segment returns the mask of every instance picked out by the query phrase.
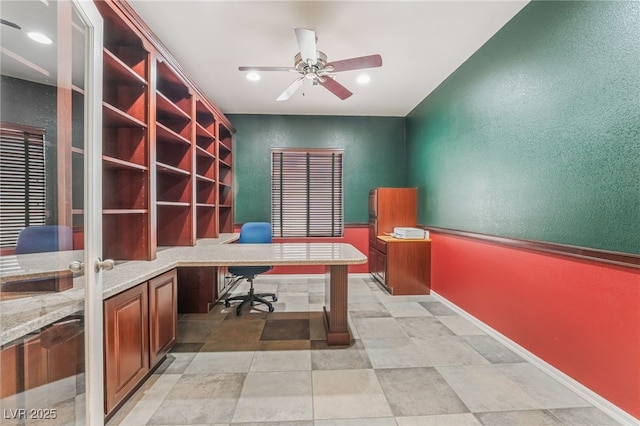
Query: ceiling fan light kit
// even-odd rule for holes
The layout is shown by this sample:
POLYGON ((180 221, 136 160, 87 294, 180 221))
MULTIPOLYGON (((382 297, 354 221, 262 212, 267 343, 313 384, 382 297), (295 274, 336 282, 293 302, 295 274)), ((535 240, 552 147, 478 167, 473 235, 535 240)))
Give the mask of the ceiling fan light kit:
POLYGON ((289 71, 298 72, 301 76, 294 80, 276 100, 283 101, 288 99, 303 85, 305 80, 311 81, 313 85, 321 85, 342 100, 349 98, 352 94, 347 88, 335 80, 333 73, 361 69, 378 67, 382 66, 382 57, 378 54, 336 61, 331 63, 327 62, 327 57, 325 53, 317 50, 316 45, 316 36, 315 31, 303 28, 294 28, 300 51, 294 58, 294 67, 242 66, 238 70, 251 72, 264 71, 289 71))

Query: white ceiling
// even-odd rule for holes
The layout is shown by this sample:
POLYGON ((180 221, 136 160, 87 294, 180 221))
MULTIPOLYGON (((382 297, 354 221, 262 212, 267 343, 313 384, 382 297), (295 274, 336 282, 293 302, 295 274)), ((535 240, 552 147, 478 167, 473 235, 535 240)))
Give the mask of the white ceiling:
POLYGON ((405 116, 528 3, 528 0, 505 1, 224 1, 129 0, 130 4, 165 45, 200 89, 225 113, 344 115, 405 116), (354 80, 364 71, 349 71, 336 74, 338 81, 355 94, 343 102, 322 87, 306 85, 287 101, 278 102, 274 99, 298 76, 290 72, 264 72, 260 81, 255 82, 247 80, 244 72, 237 71, 239 66, 293 66, 293 57, 299 51, 294 32, 294 26, 316 30, 318 50, 327 54, 328 62, 379 53, 383 60, 383 67, 365 70, 372 79, 368 85, 360 85, 354 80))

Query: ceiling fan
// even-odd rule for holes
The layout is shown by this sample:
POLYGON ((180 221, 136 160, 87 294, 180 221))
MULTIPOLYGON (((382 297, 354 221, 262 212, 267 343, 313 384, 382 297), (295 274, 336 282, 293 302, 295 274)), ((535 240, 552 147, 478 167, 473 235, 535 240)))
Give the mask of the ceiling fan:
POLYGON ((288 100, 303 84, 305 79, 311 81, 313 85, 321 85, 342 100, 346 99, 353 94, 348 89, 334 79, 330 73, 378 67, 382 66, 382 57, 378 54, 353 58, 337 61, 327 62, 327 56, 316 48, 316 36, 315 31, 303 28, 294 28, 300 51, 294 58, 294 67, 252 66, 240 66, 239 71, 287 71, 298 72, 301 76, 294 80, 276 100, 281 101, 288 100))

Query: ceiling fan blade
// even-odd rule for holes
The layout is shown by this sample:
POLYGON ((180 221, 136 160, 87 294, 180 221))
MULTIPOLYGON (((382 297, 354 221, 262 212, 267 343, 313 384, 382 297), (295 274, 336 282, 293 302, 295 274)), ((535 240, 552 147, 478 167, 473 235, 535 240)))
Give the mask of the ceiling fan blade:
POLYGON ((238 71, 298 71, 294 68, 290 67, 285 67, 265 66, 240 66, 238 71))
POLYGON ((319 78, 319 83, 343 101, 352 95, 352 93, 342 85, 332 78, 328 77, 321 80, 319 78))
POLYGON ((292 82, 282 94, 275 100, 280 101, 288 100, 290 97, 292 95, 303 85, 304 77, 300 77, 292 82))
POLYGON ((333 68, 332 72, 337 72, 369 68, 380 67, 382 64, 382 59, 380 55, 376 54, 377 55, 372 55, 348 59, 327 63, 325 67, 332 66, 333 68))
POLYGON ((294 29, 300 50, 301 56, 304 62, 309 62, 312 64, 316 64, 317 60, 316 35, 314 31, 309 29, 301 28, 294 28, 294 29))

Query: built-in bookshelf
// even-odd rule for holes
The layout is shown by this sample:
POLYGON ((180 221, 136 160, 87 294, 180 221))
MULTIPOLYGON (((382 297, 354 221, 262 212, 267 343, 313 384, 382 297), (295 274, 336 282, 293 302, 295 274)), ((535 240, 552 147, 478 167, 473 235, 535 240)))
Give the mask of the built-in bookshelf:
POLYGON ((216 145, 216 121, 213 113, 202 99, 196 99, 195 106, 195 143, 196 187, 196 215, 197 221, 196 234, 198 238, 214 237, 218 234, 216 215, 216 155, 215 151, 216 145))
MULTIPOLYGON (((125 1, 109 0, 95 2, 104 19, 103 166, 103 257, 119 260, 154 260, 158 246, 194 245, 197 238, 212 238, 223 232, 233 232, 232 150, 234 129, 218 108, 199 91, 172 56, 125 1)), ((81 220, 80 200, 73 199, 74 210, 81 220)), ((73 148, 80 159, 80 149, 73 148)))
POLYGON ((233 138, 230 129, 221 123, 218 125, 218 135, 219 139, 218 148, 218 191, 217 195, 219 214, 219 228, 220 232, 233 232, 233 172, 232 174, 233 162, 232 156, 233 148, 233 138))
POLYGON ((195 240, 193 229, 193 181, 194 177, 193 162, 192 124, 193 97, 188 86, 163 59, 157 59, 156 64, 156 88, 155 92, 156 118, 155 123, 156 129, 156 183, 157 233, 158 246, 194 245, 195 240))
POLYGON ((103 2, 96 2, 104 19, 103 90, 103 254, 104 258, 123 259, 151 259, 155 257, 155 245, 150 228, 152 216, 149 190, 151 185, 149 153, 149 94, 150 52, 141 35, 130 26, 118 11, 103 2))

